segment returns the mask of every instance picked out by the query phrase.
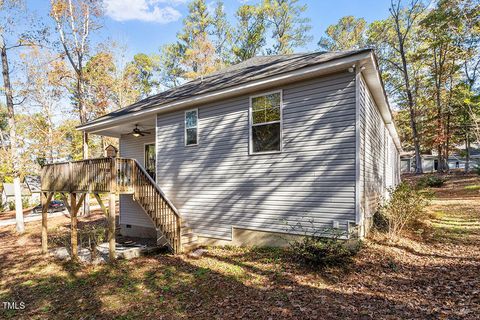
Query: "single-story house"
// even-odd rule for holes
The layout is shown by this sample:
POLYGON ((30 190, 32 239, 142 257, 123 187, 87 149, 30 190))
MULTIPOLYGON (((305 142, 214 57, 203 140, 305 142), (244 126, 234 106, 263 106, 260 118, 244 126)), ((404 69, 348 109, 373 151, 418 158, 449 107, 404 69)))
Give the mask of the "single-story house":
MULTIPOLYGON (((3 183, 3 187, 1 193, 1 204, 0 208, 7 209, 8 209, 9 202, 10 203, 14 203, 15 201, 14 184, 12 183, 3 183)), ((25 197, 30 197, 32 194, 27 184, 22 182, 21 187, 21 192, 22 198, 25 197)))
MULTIPOLYGON (((421 154, 422 164, 422 169, 423 173, 432 173, 438 171, 438 155, 433 153, 431 154, 421 154)), ((415 156, 413 152, 405 152, 400 155, 401 169, 401 173, 415 173, 415 156)), ((463 152, 453 152, 449 157, 447 163, 450 170, 465 170, 466 159, 463 152)), ((480 164, 480 149, 472 148, 470 151, 470 162, 469 167, 471 171, 476 165, 480 164)))
MULTIPOLYGON (((256 57, 150 97, 82 125, 77 129, 93 134, 119 138, 119 157, 133 158, 142 164, 194 233, 198 243, 229 244, 272 244, 279 239, 278 234, 313 232, 326 228, 333 228, 363 236, 367 231, 372 216, 389 188, 399 184, 401 147, 373 49, 337 52, 324 52, 256 57), (303 231, 290 228, 299 223, 303 224, 303 231)), ((154 236, 158 230, 155 217, 151 217, 133 195, 120 194, 120 225, 122 234, 134 236, 154 236)))

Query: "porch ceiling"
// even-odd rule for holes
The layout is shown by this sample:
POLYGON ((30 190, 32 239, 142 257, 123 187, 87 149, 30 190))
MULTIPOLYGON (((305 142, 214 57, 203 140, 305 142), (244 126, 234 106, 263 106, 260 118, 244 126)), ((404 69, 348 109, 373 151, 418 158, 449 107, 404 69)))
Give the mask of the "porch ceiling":
POLYGON ((155 133, 155 127, 156 115, 150 115, 149 117, 145 117, 140 119, 136 119, 129 122, 122 123, 115 126, 109 127, 104 129, 94 130, 88 133, 93 134, 104 136, 114 137, 119 138, 121 135, 131 133, 137 124, 139 126, 137 127, 143 131, 150 131, 152 135, 155 133))

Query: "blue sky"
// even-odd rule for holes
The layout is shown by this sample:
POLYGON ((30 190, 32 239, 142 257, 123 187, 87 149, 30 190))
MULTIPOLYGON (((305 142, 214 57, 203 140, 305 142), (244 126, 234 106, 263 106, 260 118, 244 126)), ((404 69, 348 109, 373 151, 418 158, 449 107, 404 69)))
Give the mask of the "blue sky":
MULTIPOLYGON (((176 34, 182 27, 182 20, 187 13, 188 0, 104 0, 106 8, 106 15, 103 20, 104 27, 92 37, 95 43, 104 43, 111 38, 127 46, 129 56, 139 52, 150 53, 157 53, 160 46, 174 41, 176 34)), ((365 18, 369 22, 387 17, 390 0, 306 0, 301 2, 307 4, 308 9, 305 15, 311 19, 313 41, 305 48, 300 48, 296 51, 315 50, 318 40, 328 26, 334 23, 343 16, 352 15, 365 18)), ((49 8, 49 0, 30 0, 26 2, 30 10, 34 10, 41 19, 47 19, 51 24, 51 19, 47 17, 49 8)), ((252 0, 224 0, 225 5, 228 16, 232 20, 235 10, 243 3, 256 3, 252 0)), ((216 0, 207 1, 212 7, 216 0)))

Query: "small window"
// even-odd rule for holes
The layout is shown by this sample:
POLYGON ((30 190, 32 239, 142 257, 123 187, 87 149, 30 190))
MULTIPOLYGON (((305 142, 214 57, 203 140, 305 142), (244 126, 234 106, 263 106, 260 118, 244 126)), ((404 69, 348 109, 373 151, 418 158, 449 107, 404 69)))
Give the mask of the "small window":
POLYGON ((190 110, 185 112, 185 144, 186 146, 193 145, 197 145, 198 143, 198 111, 199 110, 195 109, 194 110, 190 110))
POLYGON ((280 91, 259 96, 251 97, 250 116, 251 129, 250 130, 250 148, 251 153, 262 153, 277 152, 281 151, 282 109, 282 96, 280 91))

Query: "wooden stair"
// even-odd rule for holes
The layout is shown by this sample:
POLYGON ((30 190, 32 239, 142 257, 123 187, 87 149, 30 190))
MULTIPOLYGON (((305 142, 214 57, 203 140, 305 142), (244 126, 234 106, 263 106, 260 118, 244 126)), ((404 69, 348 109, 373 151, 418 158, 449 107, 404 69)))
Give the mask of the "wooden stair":
POLYGON ((133 196, 135 200, 151 218, 157 230, 157 245, 167 245, 174 253, 184 253, 192 250, 198 247, 198 237, 183 219, 182 219, 177 210, 165 195, 156 183, 139 163, 135 160, 134 181, 133 196))
POLYGON ((178 211, 156 183, 137 160, 128 158, 97 158, 77 161, 47 164, 42 166, 41 179, 41 191, 47 193, 56 193, 85 194, 89 193, 132 194, 135 199, 152 220, 159 234, 157 238, 159 244, 168 246, 175 253, 180 253, 196 248, 198 238, 183 220, 178 211))

